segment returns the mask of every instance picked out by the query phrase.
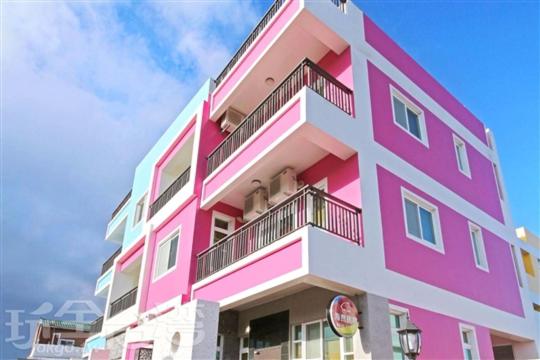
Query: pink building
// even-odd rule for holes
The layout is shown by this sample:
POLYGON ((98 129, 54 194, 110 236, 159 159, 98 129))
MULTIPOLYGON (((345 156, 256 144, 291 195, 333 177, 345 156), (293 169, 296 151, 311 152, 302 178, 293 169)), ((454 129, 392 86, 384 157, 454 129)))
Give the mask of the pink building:
POLYGON ((492 134, 474 116, 352 3, 338 0, 277 0, 216 80, 206 83, 136 169, 132 191, 116 210, 108 226, 106 239, 121 244, 121 251, 108 261, 96 285, 96 294, 107 299, 102 329, 87 341, 85 355, 92 359, 315 359, 404 359, 397 334, 408 318, 422 330, 421 359, 521 359, 538 358, 534 310, 526 300, 512 246, 516 240, 492 134), (351 337, 336 336, 327 317, 328 302, 337 295, 346 295, 360 311, 360 329, 351 337))

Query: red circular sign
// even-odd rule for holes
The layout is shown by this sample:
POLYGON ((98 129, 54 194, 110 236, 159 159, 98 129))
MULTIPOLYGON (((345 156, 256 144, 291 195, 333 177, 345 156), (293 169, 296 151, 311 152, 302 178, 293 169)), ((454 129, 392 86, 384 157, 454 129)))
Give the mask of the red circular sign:
POLYGON ((338 336, 345 337, 352 337, 356 332, 359 326, 359 313, 353 301, 347 297, 342 295, 338 295, 333 298, 329 304, 327 310, 327 319, 332 329, 338 336))

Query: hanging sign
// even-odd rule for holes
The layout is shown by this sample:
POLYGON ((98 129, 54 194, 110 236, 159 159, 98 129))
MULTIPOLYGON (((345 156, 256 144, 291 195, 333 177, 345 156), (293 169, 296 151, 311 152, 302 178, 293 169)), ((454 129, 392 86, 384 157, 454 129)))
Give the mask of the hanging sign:
POLYGON ((356 332, 359 327, 359 313, 353 301, 347 297, 342 295, 338 295, 331 300, 327 308, 327 320, 335 334, 341 337, 352 337, 356 332))

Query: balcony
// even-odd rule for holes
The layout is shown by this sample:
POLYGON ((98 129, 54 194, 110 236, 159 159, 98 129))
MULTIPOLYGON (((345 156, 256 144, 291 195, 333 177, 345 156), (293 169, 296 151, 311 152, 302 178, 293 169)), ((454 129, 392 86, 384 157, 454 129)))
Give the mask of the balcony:
POLYGON ((303 88, 308 87, 350 116, 353 112, 353 105, 352 91, 321 68, 308 59, 304 59, 300 64, 252 113, 248 115, 238 127, 208 156, 207 171, 208 176, 222 164, 281 109, 287 103, 303 88))
POLYGON ((202 280, 215 273, 264 248, 301 228, 309 225, 321 229, 357 244, 363 245, 361 225, 361 210, 331 195, 310 186, 306 186, 283 202, 270 209, 259 217, 243 226, 219 242, 197 255, 197 281, 202 280))
POLYGON ((118 205, 112 213, 111 218, 111 220, 115 218, 115 217, 129 200, 131 196, 132 191, 130 190, 118 205))
POLYGON ((92 334, 100 333, 103 325, 103 316, 96 318, 94 321, 90 323, 90 333, 92 334))
POLYGON ((120 255, 122 248, 120 247, 103 263, 101 271, 100 276, 105 274, 113 265, 114 264, 114 260, 120 255))
POLYGON ((138 288, 136 287, 131 290, 110 304, 109 315, 109 319, 134 305, 136 303, 137 295, 138 288))
POLYGON ((189 182, 190 176, 190 166, 185 171, 180 174, 172 183, 171 185, 167 187, 155 201, 150 205, 149 210, 149 218, 153 217, 156 213, 168 203, 173 197, 176 194, 189 182))

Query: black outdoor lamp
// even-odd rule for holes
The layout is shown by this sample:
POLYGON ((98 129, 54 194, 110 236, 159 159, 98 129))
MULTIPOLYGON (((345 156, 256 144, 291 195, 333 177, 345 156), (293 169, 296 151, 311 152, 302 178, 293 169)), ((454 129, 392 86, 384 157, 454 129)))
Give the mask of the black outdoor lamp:
POLYGON ((415 360, 420 353, 421 349, 421 330, 408 319, 407 319, 405 327, 397 331, 399 338, 401 348, 404 354, 411 360, 415 360))

